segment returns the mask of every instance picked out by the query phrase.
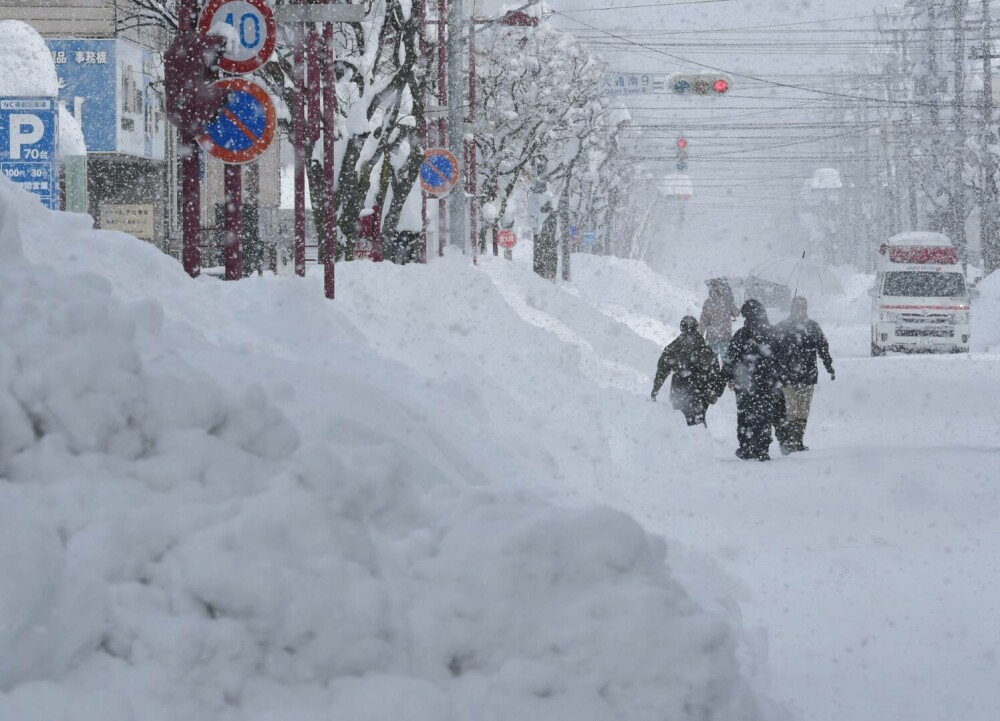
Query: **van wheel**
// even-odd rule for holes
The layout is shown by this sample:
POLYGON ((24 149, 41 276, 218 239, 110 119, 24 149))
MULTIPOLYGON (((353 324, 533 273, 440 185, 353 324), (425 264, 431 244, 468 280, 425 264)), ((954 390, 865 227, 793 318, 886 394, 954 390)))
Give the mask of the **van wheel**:
POLYGON ((871 357, 880 357, 885 354, 885 350, 880 347, 876 343, 872 342, 871 347, 871 357))

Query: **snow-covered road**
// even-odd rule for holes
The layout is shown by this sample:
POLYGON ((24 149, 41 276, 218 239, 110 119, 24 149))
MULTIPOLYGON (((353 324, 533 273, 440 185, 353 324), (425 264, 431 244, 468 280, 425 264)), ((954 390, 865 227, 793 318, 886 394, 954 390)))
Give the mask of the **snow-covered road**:
MULTIPOLYGON (((860 293, 817 313, 831 339, 838 380, 820 382, 807 439, 813 451, 763 464, 733 457, 735 414, 731 393, 709 412, 709 429, 687 427, 669 404, 647 399, 657 357, 682 315, 698 310, 697 286, 656 274, 640 262, 577 256, 572 284, 552 284, 533 275, 520 247, 513 264, 485 257, 477 269, 457 255, 419 267, 349 263, 338 268, 338 302, 323 300, 321 277, 191 281, 154 248, 123 235, 91 232, 87 219, 24 207, 25 221, 13 217, 17 191, 0 181, 0 255, 4 256, 0 469, 3 474, 0 641, 18 648, 0 659, 0 720, 23 721, 209 718, 230 721, 339 717, 446 721, 532 719, 698 719, 786 721, 767 696, 798 710, 801 721, 996 721, 1000 716, 997 656, 1000 643, 999 491, 1000 355, 868 358, 864 279, 849 285, 860 293), (625 511, 666 540, 666 551, 624 515, 594 508, 595 501, 625 511)), ((973 314, 1000 315, 1000 283, 973 314)))
POLYGON ((735 410, 731 395, 709 412, 712 460, 704 462, 700 481, 680 487, 623 479, 607 490, 606 500, 639 516, 650 527, 714 558, 743 585, 742 619, 760 647, 766 637, 772 692, 810 721, 938 721, 945 719, 992 721, 999 717, 1000 569, 995 553, 1000 544, 1000 406, 1000 355, 866 357, 867 327, 858 324, 839 326, 829 326, 838 379, 831 384, 823 372, 806 441, 813 450, 766 464, 745 463, 733 458, 735 410))

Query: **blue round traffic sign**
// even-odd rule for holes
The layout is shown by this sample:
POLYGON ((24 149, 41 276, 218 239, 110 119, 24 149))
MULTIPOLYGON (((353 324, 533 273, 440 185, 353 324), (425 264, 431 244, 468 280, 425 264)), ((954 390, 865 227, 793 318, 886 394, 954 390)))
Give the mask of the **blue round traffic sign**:
POLYGON ((460 172, 457 158, 448 150, 441 148, 432 148, 425 151, 419 175, 422 189, 426 192, 433 195, 443 195, 447 193, 457 184, 460 172))
POLYGON ((271 144, 276 130, 276 114, 273 102, 264 88, 253 82, 243 79, 234 78, 217 81, 215 85, 229 91, 229 98, 225 106, 216 119, 207 125, 199 143, 212 156, 230 164, 247 163, 259 157, 271 144))

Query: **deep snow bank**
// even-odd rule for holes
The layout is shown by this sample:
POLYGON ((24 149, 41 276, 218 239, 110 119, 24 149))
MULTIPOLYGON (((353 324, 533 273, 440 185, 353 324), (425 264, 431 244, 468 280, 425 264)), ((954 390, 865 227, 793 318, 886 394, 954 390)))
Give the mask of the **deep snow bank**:
POLYGON ((979 285, 980 297, 973 300, 972 325, 972 345, 974 351, 987 352, 1000 352, 1000 273, 995 272, 983 279, 979 285))
MULTIPOLYGON (((491 439, 494 421, 533 416, 544 400, 465 374, 457 339, 476 325, 430 324, 414 311, 404 286, 393 297, 359 296, 355 306, 325 303, 310 280, 230 284, 185 278, 175 263, 130 236, 89 230, 88 218, 44 211, 36 201, 0 178, 0 509, 0 719, 15 721, 162 719, 518 719, 758 719, 757 703, 738 676, 732 630, 695 606, 664 565, 664 545, 623 514, 597 507, 559 508, 526 488, 531 479, 541 489, 574 453, 572 436, 549 431, 543 421, 516 433, 517 446, 491 439), (422 374, 391 359, 398 341, 440 346, 439 366, 422 374), (374 313, 407 319, 398 327, 369 327, 374 313)), ((465 295, 501 312, 495 283, 482 277, 465 295)), ((569 363, 558 369, 568 386, 599 387, 569 363)), ((531 328, 508 310, 503 322, 524 338, 531 328)), ((494 336, 491 356, 501 357, 505 340, 494 336)), ((572 473, 598 473, 582 461, 572 473)))

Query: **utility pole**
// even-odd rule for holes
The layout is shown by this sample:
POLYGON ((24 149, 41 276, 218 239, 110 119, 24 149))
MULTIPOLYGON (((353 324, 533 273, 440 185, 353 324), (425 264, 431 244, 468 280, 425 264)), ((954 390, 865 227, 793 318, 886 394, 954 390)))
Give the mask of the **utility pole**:
POLYGON ((1000 240, 997 232, 996 203, 997 189, 995 176, 996 172, 996 159, 990 147, 997 142, 993 129, 994 111, 992 87, 991 13, 988 0, 983 0, 982 5, 983 79, 981 149, 983 157, 984 175, 980 188, 980 244, 985 273, 988 274, 1000 268, 1000 240))
POLYGON ((908 230, 919 230, 919 218, 917 197, 915 163, 915 140, 914 135, 916 131, 913 108, 911 102, 914 98, 910 85, 910 79, 907 71, 910 63, 909 42, 909 34, 903 28, 900 32, 900 56, 899 77, 904 101, 906 101, 904 119, 904 125, 905 131, 904 140, 906 148, 905 166, 908 201, 909 221, 908 230))
MULTIPOLYGON (((466 27, 464 7, 464 0, 449 0, 447 19, 448 26, 447 45, 448 147, 457 157, 462 157, 465 133, 465 91, 463 79, 463 32, 466 27)), ((463 190, 464 183, 459 182, 448 197, 449 230, 448 235, 450 245, 464 249, 467 241, 466 224, 466 201, 463 190)), ((463 168, 463 173, 469 173, 469 168, 463 168)))
POLYGON ((951 226, 949 234, 958 251, 960 261, 964 266, 967 262, 967 240, 965 230, 966 209, 963 174, 964 162, 965 126, 965 103, 964 99, 965 73, 965 28, 964 19, 969 0, 953 0, 954 26, 954 64, 953 123, 952 143, 953 155, 950 188, 950 204, 951 226))

